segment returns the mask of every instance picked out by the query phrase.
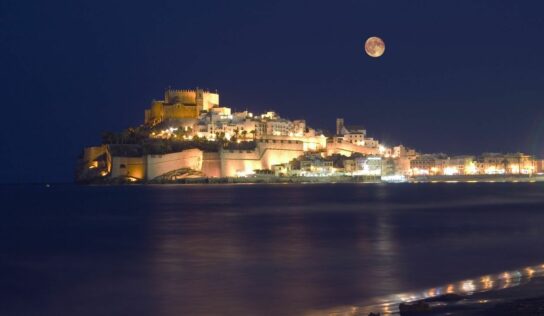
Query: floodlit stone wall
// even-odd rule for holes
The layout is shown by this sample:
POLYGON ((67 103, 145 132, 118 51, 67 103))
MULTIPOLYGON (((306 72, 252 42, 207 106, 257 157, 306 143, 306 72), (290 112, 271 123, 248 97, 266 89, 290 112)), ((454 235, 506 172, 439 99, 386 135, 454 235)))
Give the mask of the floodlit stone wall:
POLYGON ((145 161, 145 157, 125 157, 113 156, 112 161, 111 178, 123 177, 127 177, 134 178, 140 180, 145 179, 145 172, 146 166, 145 161))
POLYGON ((223 150, 220 152, 221 164, 221 177, 230 177, 243 176, 252 174, 254 170, 265 169, 272 169, 272 165, 286 163, 304 154, 303 143, 298 141, 270 140, 259 142, 254 150, 223 150))
POLYGON ((141 157, 113 157, 111 177, 128 177, 139 179, 151 180, 172 171, 185 168, 200 171, 208 177, 233 177, 251 175, 256 170, 268 169, 272 170, 273 165, 287 163, 304 154, 304 143, 299 141, 275 140, 259 141, 256 148, 251 150, 233 150, 223 149, 218 153, 205 153, 198 149, 190 149, 179 152, 162 155, 149 155, 141 157))
POLYGON ((359 146, 351 143, 343 142, 341 143, 327 143, 327 155, 338 154, 344 155, 349 157, 354 153, 360 153, 366 155, 380 155, 378 148, 359 146))
POLYGON ((202 151, 198 149, 189 149, 179 152, 161 155, 148 155, 146 159, 147 173, 146 178, 150 180, 167 173, 180 169, 187 168, 199 171, 202 169, 203 155, 202 151))
POLYGON ((96 159, 100 156, 108 153, 107 145, 100 145, 102 146, 85 147, 84 150, 83 161, 87 163, 91 162, 96 159))
POLYGON ((203 153, 202 169, 201 171, 208 177, 221 177, 221 160, 219 154, 220 153, 214 152, 210 153, 206 152, 203 153))

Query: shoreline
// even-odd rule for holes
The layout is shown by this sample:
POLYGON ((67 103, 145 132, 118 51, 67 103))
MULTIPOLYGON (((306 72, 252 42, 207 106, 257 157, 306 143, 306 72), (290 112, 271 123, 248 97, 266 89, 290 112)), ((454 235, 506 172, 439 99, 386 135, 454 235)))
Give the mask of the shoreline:
POLYGON ((421 176, 406 178, 405 181, 387 181, 378 176, 334 176, 312 177, 261 176, 241 177, 228 177, 218 178, 196 177, 193 178, 189 177, 172 180, 158 179, 147 181, 122 178, 77 183, 85 185, 116 185, 139 184, 241 184, 328 184, 343 183, 341 184, 356 183, 374 184, 403 183, 415 184, 424 183, 497 183, 544 182, 544 175, 472 175, 470 176, 421 176))
POLYGON ((317 310, 309 315, 389 315, 412 316, 448 315, 452 316, 483 315, 495 316, 500 315, 544 315, 544 264, 540 263, 532 266, 521 267, 515 270, 511 270, 493 274, 488 274, 443 285, 437 287, 395 294, 374 298, 362 304, 339 306, 325 310, 317 310))

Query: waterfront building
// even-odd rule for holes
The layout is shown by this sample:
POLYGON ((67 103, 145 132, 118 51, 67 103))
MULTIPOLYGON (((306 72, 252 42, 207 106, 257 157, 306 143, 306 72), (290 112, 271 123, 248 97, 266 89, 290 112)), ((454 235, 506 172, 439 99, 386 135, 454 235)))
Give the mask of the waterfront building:
POLYGON ((447 156, 443 154, 423 154, 416 157, 410 161, 411 174, 416 176, 421 175, 437 175, 441 174, 443 169, 445 165, 445 161, 447 160, 447 156))
POLYGON ((442 174, 447 175, 473 175, 478 173, 478 169, 475 160, 475 156, 453 156, 455 157, 450 157, 445 160, 445 165, 442 171, 442 174))
POLYGON ((483 153, 476 162, 480 173, 485 174, 533 174, 536 169, 535 160, 533 156, 521 153, 510 153, 506 154, 494 153, 483 153))
POLYGON ((354 175, 377 176, 381 175, 382 171, 382 158, 377 156, 370 156, 352 155, 352 157, 344 160, 344 166, 345 172, 354 175))
POLYGON ((300 165, 301 175, 306 176, 325 176, 332 175, 334 171, 333 161, 317 158, 319 157, 315 157, 310 159, 300 161, 300 165))

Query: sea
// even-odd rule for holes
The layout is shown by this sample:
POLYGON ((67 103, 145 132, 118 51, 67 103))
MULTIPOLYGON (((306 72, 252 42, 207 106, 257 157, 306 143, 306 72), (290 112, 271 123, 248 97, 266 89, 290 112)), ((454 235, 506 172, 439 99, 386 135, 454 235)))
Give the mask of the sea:
POLYGON ((531 183, 275 184, 77 186, 70 184, 0 185, 0 315, 328 315, 339 315, 381 302, 383 298, 402 293, 420 293, 426 289, 488 275, 544 264, 544 183, 531 183))

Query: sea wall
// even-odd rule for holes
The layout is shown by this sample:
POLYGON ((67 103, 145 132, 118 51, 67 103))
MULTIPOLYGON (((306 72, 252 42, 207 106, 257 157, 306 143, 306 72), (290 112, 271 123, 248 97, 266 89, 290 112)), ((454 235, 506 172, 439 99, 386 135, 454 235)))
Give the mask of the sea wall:
POLYGON ((275 140, 265 140, 257 143, 257 147, 253 150, 232 150, 224 149, 220 151, 221 167, 221 177, 234 177, 249 174, 258 169, 271 169, 273 165, 278 164, 286 163, 304 154, 303 143, 299 141, 275 140))
POLYGON ((202 167, 201 171, 208 177, 214 178, 217 177, 221 177, 221 160, 218 152, 204 152, 203 155, 202 167))
POLYGON ((189 149, 179 152, 162 155, 148 155, 140 157, 128 157, 114 156, 112 159, 111 178, 125 177, 134 178, 138 180, 151 180, 166 173, 180 169, 189 168, 198 171, 202 170, 203 152, 198 149, 189 149))
POLYGON ((111 173, 110 177, 114 178, 121 177, 126 177, 133 178, 139 180, 144 180, 145 178, 146 170, 145 157, 128 157, 112 156, 112 164, 111 173))
POLYGON ((151 180, 166 173, 180 169, 187 168, 199 171, 202 169, 203 153, 200 149, 189 149, 183 151, 169 154, 159 155, 148 155, 146 158, 146 179, 151 180))
POLYGON ((258 142, 256 148, 248 150, 221 149, 218 153, 205 153, 198 149, 190 149, 179 152, 161 155, 148 155, 140 157, 113 157, 111 178, 129 177, 141 180, 152 180, 162 175, 179 169, 188 168, 196 171, 200 171, 207 177, 234 177, 252 174, 254 170, 271 169, 273 165, 287 163, 304 154, 304 146, 303 142, 291 140, 266 140, 258 142))
POLYGON ((304 154, 304 146, 302 142, 298 141, 277 141, 273 142, 259 142, 257 148, 259 149, 262 159, 262 169, 271 169, 273 165, 279 164, 286 163, 304 154))
POLYGON ((259 149, 254 149, 252 150, 221 150, 219 154, 221 162, 221 177, 233 177, 242 175, 245 173, 250 173, 254 170, 258 169, 262 169, 262 165, 260 157, 259 149))
POLYGON ((102 146, 98 146, 88 147, 84 148, 83 161, 87 163, 91 162, 96 159, 100 156, 108 153, 108 150, 107 145, 100 145, 102 146))

